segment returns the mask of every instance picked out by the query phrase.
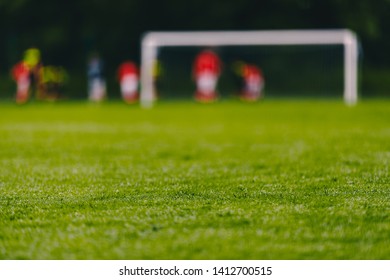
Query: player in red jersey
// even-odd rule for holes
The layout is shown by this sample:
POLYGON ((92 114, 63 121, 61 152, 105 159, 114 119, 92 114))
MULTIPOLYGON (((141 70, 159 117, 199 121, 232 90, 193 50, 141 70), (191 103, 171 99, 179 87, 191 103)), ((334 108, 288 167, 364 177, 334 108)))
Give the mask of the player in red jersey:
POLYGON ((133 103, 138 101, 138 92, 139 76, 139 72, 136 64, 130 61, 125 61, 119 66, 118 73, 118 79, 120 83, 121 92, 123 100, 127 103, 133 103))
POLYGON ((29 98, 30 84, 30 70, 27 64, 23 61, 20 61, 22 62, 19 62, 12 68, 11 73, 12 77, 15 81, 17 85, 16 97, 16 101, 18 104, 22 104, 27 102, 29 98))
POLYGON ((197 89, 195 93, 195 100, 202 102, 213 102, 218 98, 218 94, 216 90, 218 79, 220 75, 221 69, 221 63, 219 58, 217 54, 210 50, 205 50, 200 53, 195 59, 193 66, 193 77, 195 80, 197 89))
POLYGON ((256 101, 260 99, 262 97, 264 85, 264 78, 261 69, 255 65, 251 64, 248 64, 243 66, 242 73, 244 81, 244 88, 242 92, 241 93, 241 99, 245 100, 246 101, 256 101))
POLYGON ((240 99, 244 101, 249 101, 251 102, 259 100, 263 94, 264 83, 264 79, 262 71, 259 67, 253 64, 248 64, 241 62, 236 62, 236 71, 238 75, 242 78, 243 83, 243 87, 240 93, 240 99))

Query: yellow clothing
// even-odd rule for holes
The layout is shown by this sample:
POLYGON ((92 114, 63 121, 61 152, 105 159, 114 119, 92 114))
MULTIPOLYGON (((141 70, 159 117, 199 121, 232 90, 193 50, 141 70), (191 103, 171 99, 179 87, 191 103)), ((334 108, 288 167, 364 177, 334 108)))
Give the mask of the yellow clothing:
POLYGON ((35 67, 40 61, 41 57, 40 51, 38 49, 34 48, 29 48, 31 49, 27 49, 24 54, 24 58, 23 60, 30 69, 35 67))

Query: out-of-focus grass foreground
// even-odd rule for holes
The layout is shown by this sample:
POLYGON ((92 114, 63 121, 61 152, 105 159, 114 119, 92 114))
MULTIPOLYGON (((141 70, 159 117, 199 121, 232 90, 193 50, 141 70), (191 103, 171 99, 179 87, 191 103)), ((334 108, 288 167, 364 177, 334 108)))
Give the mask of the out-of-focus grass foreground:
POLYGON ((269 100, 255 104, 244 104, 233 101, 202 105, 186 102, 161 103, 149 110, 114 102, 96 105, 82 102, 34 103, 19 106, 9 103, 0 103, 0 259, 390 259, 390 180, 389 175, 390 153, 390 101, 362 101, 352 108, 338 101, 282 100, 269 100))

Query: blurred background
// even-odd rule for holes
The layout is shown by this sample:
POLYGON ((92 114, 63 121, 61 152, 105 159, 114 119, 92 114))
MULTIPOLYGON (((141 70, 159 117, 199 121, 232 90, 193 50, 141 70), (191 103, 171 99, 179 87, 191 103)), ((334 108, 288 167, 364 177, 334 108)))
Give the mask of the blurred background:
MULTIPOLYGON (((10 68, 22 58, 24 50, 33 46, 40 48, 43 64, 63 66, 68 73, 69 79, 66 90, 70 98, 82 98, 86 96, 86 66, 89 53, 98 51, 104 59, 108 88, 117 88, 116 71, 119 64, 123 61, 129 59, 139 63, 140 53, 140 41, 144 33, 148 31, 211 30, 319 29, 347 28, 356 32, 361 43, 361 51, 360 90, 363 97, 390 97, 390 23, 390 0, 286 0, 270 1, 248 0, 159 0, 55 0, 0 0, 0 98, 13 97, 15 85, 10 77, 10 68)), ((119 96, 119 90, 113 90, 110 96, 119 96)))

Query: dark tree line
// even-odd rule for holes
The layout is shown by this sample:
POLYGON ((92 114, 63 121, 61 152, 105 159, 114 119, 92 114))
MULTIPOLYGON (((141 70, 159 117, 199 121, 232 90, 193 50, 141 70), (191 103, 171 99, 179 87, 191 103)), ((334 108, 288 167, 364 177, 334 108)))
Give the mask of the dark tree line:
POLYGON ((380 69, 390 74, 390 37, 387 33, 390 29, 390 0, 280 0, 276 1, 244 0, 84 0, 0 0, 0 74, 6 73, 11 65, 17 61, 25 49, 33 45, 40 48, 46 63, 62 65, 71 71, 84 71, 86 56, 90 51, 97 50, 105 57, 108 69, 114 69, 119 62, 127 58, 138 61, 140 49, 140 39, 143 33, 150 30, 208 30, 311 29, 350 28, 358 34, 364 51, 364 64, 368 71, 366 77, 370 77, 380 69))

